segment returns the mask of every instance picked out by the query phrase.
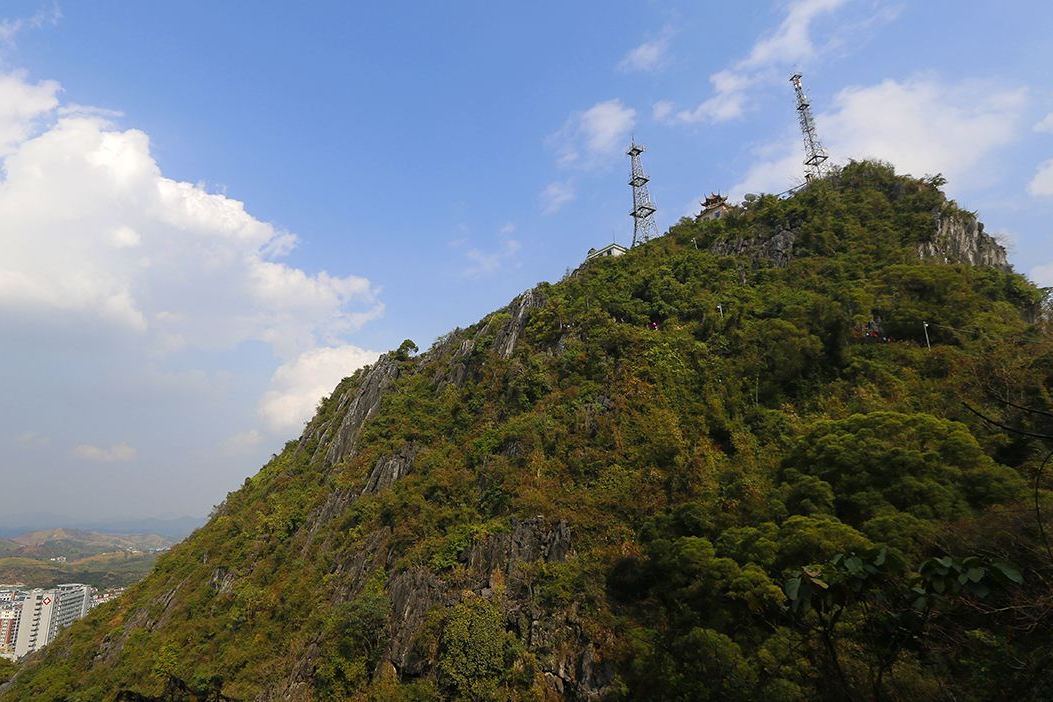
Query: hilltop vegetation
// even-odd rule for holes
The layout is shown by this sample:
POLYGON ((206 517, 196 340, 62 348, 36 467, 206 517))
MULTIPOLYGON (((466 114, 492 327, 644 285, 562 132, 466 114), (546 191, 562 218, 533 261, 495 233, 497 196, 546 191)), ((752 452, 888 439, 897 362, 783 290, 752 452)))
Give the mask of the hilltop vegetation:
POLYGON ((1037 435, 1053 431, 1053 413, 1053 344, 1042 291, 1007 269, 921 260, 941 221, 971 217, 941 195, 938 180, 901 177, 882 164, 856 163, 784 200, 764 195, 717 222, 680 221, 666 236, 617 259, 593 261, 557 284, 542 284, 468 329, 454 331, 419 356, 412 341, 341 382, 303 432, 218 508, 207 525, 159 559, 153 573, 118 600, 101 607, 24 666, 0 700, 90 700, 125 698, 276 700, 532 700, 555 699, 662 700, 1041 700, 1053 687, 1053 561, 1039 529, 1053 507, 1040 467, 1049 443, 988 424, 966 407, 1037 435))

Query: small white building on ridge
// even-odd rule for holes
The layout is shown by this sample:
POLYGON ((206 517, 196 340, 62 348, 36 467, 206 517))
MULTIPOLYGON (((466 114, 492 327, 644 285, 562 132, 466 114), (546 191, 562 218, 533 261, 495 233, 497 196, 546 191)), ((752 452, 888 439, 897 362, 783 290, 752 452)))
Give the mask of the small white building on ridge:
POLYGON ((614 257, 623 255, 627 252, 627 248, 617 243, 612 243, 600 249, 590 248, 586 257, 586 261, 603 257, 614 257))

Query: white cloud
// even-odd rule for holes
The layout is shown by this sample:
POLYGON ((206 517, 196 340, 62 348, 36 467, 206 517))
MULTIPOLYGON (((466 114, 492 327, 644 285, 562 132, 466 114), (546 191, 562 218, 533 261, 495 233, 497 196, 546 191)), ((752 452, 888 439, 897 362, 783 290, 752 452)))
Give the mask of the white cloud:
POLYGON ((137 454, 136 449, 124 442, 107 447, 103 447, 90 444, 79 444, 72 450, 75 456, 84 460, 101 463, 124 462, 133 460, 137 454))
POLYGON ((1029 273, 1029 278, 1037 285, 1041 287, 1053 287, 1053 263, 1033 267, 1029 273))
POLYGON ((32 16, 23 18, 5 19, 0 19, 0 45, 8 45, 13 44, 18 34, 28 29, 37 29, 49 25, 57 24, 62 15, 57 3, 53 3, 50 7, 46 7, 39 10, 32 16))
POLYGON ((635 122, 635 110, 622 104, 620 100, 615 99, 595 104, 581 115, 581 128, 588 150, 593 153, 606 153, 622 147, 625 136, 629 134, 635 122))
POLYGON ((819 16, 837 9, 845 4, 846 0, 797 0, 788 6, 786 17, 774 33, 756 42, 747 58, 738 63, 738 68, 747 69, 767 66, 775 63, 792 64, 811 58, 816 53, 811 37, 811 24, 819 16))
POLYGON ((671 116, 675 109, 675 105, 672 101, 666 100, 661 100, 654 103, 652 107, 652 116, 655 121, 664 122, 671 116))
POLYGON ((788 4, 785 18, 774 31, 757 40, 746 57, 710 76, 714 94, 693 108, 679 111, 674 118, 681 123, 721 122, 740 117, 746 109, 749 90, 758 84, 774 80, 775 69, 795 65, 813 58, 818 52, 812 38, 812 25, 820 17, 836 10, 845 4, 846 0, 796 0, 788 4))
POLYGON ((659 37, 645 42, 628 52, 618 64, 618 69, 627 72, 644 72, 656 70, 667 64, 668 58, 668 49, 672 34, 671 28, 666 27, 659 37))
MULTIPOLYGON (((97 513, 166 509, 196 512, 242 480, 244 467, 227 456, 255 456, 274 438, 269 430, 296 427, 341 377, 378 354, 347 346, 347 334, 383 312, 378 289, 365 277, 347 274, 355 259, 340 258, 341 271, 301 269, 287 259, 298 237, 254 216, 244 203, 207 185, 176 181, 162 173, 146 133, 118 125, 119 113, 63 103, 60 84, 0 71, 0 325, 5 362, 22 371, 5 384, 0 419, 19 430, 55 425, 49 441, 29 435, 15 438, 8 448, 34 460, 34 473, 57 487, 52 500, 63 509, 97 513), (89 462, 138 468, 104 475, 77 470, 89 462), (124 434, 110 443, 89 440, 101 426, 122 426, 124 434), (59 396, 68 420, 55 423, 47 411, 59 396), (98 479, 109 481, 90 504, 83 502, 84 491, 99 487, 98 479), (335 354, 340 362, 330 374, 317 367, 335 354), (156 426, 168 427, 167 438, 157 435, 156 426)), ((18 508, 9 498, 0 509, 18 508)))
POLYGON ((50 442, 49 437, 42 435, 37 432, 25 432, 15 437, 16 444, 26 447, 34 448, 47 446, 50 442))
POLYGON ((573 185, 569 182, 565 182, 555 181, 547 185, 541 192, 539 198, 542 213, 548 215, 554 214, 560 210, 565 205, 573 201, 576 197, 576 193, 573 185))
MULTIPOLYGON (((968 81, 955 84, 942 83, 930 76, 919 76, 904 81, 886 80, 873 86, 844 88, 835 98, 833 110, 816 116, 818 131, 835 160, 874 158, 889 161, 900 171, 918 176, 941 172, 957 187, 984 179, 980 164, 996 149, 1012 141, 1019 134, 1023 110, 1027 101, 1027 91, 968 81)), ((748 170, 745 178, 731 190, 736 197, 745 192, 779 192, 801 181, 803 157, 799 138, 795 135, 768 147, 769 153, 748 170)))
POLYGON ((626 145, 627 138, 635 125, 636 111, 625 105, 617 98, 595 104, 583 112, 573 114, 559 131, 550 137, 550 141, 556 145, 559 165, 574 165, 585 168, 591 168, 607 160, 626 145))
POLYGON ((321 398, 329 394, 340 380, 363 366, 374 362, 379 357, 379 353, 350 345, 313 348, 279 367, 271 377, 271 389, 266 392, 259 406, 259 414, 271 430, 278 432, 298 431, 313 414, 321 398))
POLYGON ((468 250, 465 254, 470 263, 464 271, 465 276, 475 278, 494 274, 506 266, 509 262, 513 261, 521 246, 520 242, 505 235, 505 237, 496 251, 487 252, 474 248, 468 250))
POLYGON ((110 237, 110 241, 111 245, 117 248, 132 248, 138 246, 141 242, 141 237, 133 228, 123 225, 114 229, 110 237))
POLYGON ((1040 164, 1028 185, 1028 192, 1035 196, 1053 196, 1053 158, 1040 164))
POLYGON ((164 177, 152 156, 147 134, 133 129, 122 130, 98 116, 56 115, 56 83, 29 84, 18 74, 0 77, 0 144, 7 138, 9 152, 2 162, 6 176, 0 183, 0 219, 5 231, 0 267, 0 319, 18 316, 49 320, 57 327, 101 323, 147 337, 158 349, 191 348, 226 349, 247 341, 263 341, 286 356, 336 339, 380 314, 383 309, 370 282, 364 277, 309 273, 276 260, 293 248, 296 237, 252 217, 240 201, 164 177), (32 121, 48 115, 55 120, 35 136, 30 136, 32 121))
POLYGON ((59 84, 54 81, 42 81, 34 84, 27 82, 25 72, 0 74, 0 156, 6 155, 20 142, 29 136, 38 119, 55 109, 58 105, 59 84))
POLYGON ((1044 117, 1044 118, 1034 125, 1033 130, 1037 132, 1053 133, 1053 112, 1051 112, 1044 117))
POLYGON ((253 429, 247 431, 235 433, 222 442, 221 450, 225 455, 232 456, 238 456, 250 453, 260 445, 263 440, 263 435, 257 430, 253 429))
POLYGON ((744 111, 746 95, 741 91, 718 91, 714 96, 704 101, 692 109, 679 111, 676 115, 676 120, 683 123, 695 123, 708 121, 715 122, 727 121, 741 116, 744 111))

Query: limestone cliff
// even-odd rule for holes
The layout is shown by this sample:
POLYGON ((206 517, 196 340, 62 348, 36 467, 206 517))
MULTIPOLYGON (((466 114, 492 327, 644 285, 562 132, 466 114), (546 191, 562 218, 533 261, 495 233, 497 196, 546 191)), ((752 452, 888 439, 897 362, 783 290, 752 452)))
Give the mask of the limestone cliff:
POLYGON ((984 225, 971 213, 958 211, 945 215, 940 215, 935 218, 935 230, 931 239, 918 244, 918 253, 923 259, 932 260, 942 263, 959 263, 1010 270, 1005 248, 992 237, 984 232, 984 225))

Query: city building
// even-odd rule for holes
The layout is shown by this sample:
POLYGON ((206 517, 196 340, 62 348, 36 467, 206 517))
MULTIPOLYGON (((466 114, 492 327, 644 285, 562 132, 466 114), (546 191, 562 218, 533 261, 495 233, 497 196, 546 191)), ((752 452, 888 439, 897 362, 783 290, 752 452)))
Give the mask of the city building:
POLYGON ((117 588, 110 588, 103 591, 95 593, 92 598, 92 608, 113 600, 122 595, 125 590, 122 586, 117 588))
POLYGON ((46 590, 39 588, 28 591, 21 605, 14 650, 15 655, 19 658, 42 648, 52 641, 58 632, 86 614, 91 606, 94 588, 80 584, 63 584, 54 589, 46 590))
POLYGON ((13 604, 0 607, 0 653, 13 653, 14 649, 20 615, 20 607, 16 608, 13 604))

